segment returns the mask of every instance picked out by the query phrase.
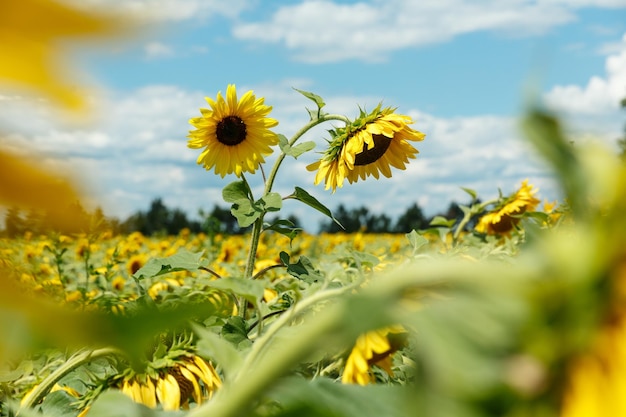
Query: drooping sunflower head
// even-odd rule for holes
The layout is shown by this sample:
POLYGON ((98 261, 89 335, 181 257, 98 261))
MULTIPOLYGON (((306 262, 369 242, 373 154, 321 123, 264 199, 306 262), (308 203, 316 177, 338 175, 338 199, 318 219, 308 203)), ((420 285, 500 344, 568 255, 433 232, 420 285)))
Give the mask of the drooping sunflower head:
POLYGON ((307 167, 310 171, 318 170, 314 181, 316 185, 325 179, 325 188, 335 191, 337 187, 342 187, 345 179, 352 183, 373 175, 377 180, 381 172, 387 178, 391 177, 391 167, 404 170, 409 159, 413 159, 418 152, 408 141, 422 141, 426 135, 409 127, 413 122, 409 116, 396 114, 394 109, 388 107, 381 110, 380 104, 369 115, 362 110, 359 117, 349 125, 343 128, 338 128, 331 131, 331 140, 327 149, 321 159, 307 167))
POLYGON ((528 184, 528 180, 524 180, 519 190, 515 193, 507 198, 502 200, 494 210, 481 217, 476 227, 478 232, 494 235, 508 235, 520 221, 520 216, 526 212, 534 211, 540 202, 534 195, 538 190, 534 189, 532 185, 528 184))
POLYGON ((248 91, 238 100, 235 85, 228 85, 225 99, 219 91, 215 101, 207 97, 206 99, 211 109, 200 109, 202 116, 190 119, 190 124, 196 128, 189 133, 188 148, 203 149, 200 155, 197 159, 197 163, 202 165, 208 170, 214 169, 222 178, 227 174, 235 173, 238 177, 244 172, 254 173, 260 164, 264 162, 264 157, 272 153, 271 146, 278 144, 278 136, 268 129, 275 126, 279 123, 274 119, 267 117, 273 108, 264 104, 264 98, 256 98, 252 91, 248 91))
POLYGON ((381 329, 373 330, 359 336, 346 362, 345 368, 342 377, 342 383, 353 384, 366 385, 374 381, 371 371, 371 366, 376 365, 386 371, 389 375, 393 375, 391 367, 392 366, 391 355, 405 345, 407 336, 406 329, 399 325, 393 325, 381 329))
POLYGON ((211 398, 214 392, 221 387, 222 382, 211 363, 195 355, 188 355, 177 358, 174 362, 168 362, 167 366, 157 369, 152 369, 145 374, 129 374, 120 381, 121 391, 136 402, 155 408, 160 404, 164 410, 171 411, 186 407, 191 400, 198 405, 211 398))

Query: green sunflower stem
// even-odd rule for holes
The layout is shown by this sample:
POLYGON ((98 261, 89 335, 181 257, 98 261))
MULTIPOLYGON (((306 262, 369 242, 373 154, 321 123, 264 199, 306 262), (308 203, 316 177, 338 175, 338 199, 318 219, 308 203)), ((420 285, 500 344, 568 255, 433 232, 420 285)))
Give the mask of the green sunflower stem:
POLYGON ((457 242, 460 235, 463 230, 472 217, 475 213, 479 213, 487 207, 488 205, 496 203, 499 199, 493 199, 480 204, 479 204, 475 212, 471 210, 465 214, 463 218, 459 223, 454 233, 453 238, 453 242, 457 242))
POLYGON ((47 377, 25 398, 18 411, 17 416, 21 410, 28 409, 41 402, 58 381, 70 372, 80 366, 90 361, 100 357, 119 355, 124 355, 119 349, 108 347, 94 350, 83 350, 76 353, 66 362, 62 366, 58 368, 47 377))
MULTIPOLYGON (((260 236, 263 226, 263 222, 265 213, 261 213, 258 219, 253 223, 253 227, 251 235, 249 250, 244 277, 247 279, 253 279, 253 275, 260 236)), ((350 121, 346 116, 336 114, 324 114, 317 118, 310 121, 297 132, 294 135, 287 143, 292 146, 307 132, 314 127, 322 123, 333 120, 342 121, 349 125, 350 121)), ((265 183, 264 196, 271 192, 275 178, 280 167, 286 156, 285 152, 281 152, 276 161, 265 183)), ((242 318, 246 319, 246 301, 241 299, 239 313, 242 318)))
MULTIPOLYGON (((352 122, 345 116, 337 114, 324 114, 317 118, 310 121, 297 132, 294 135, 289 141, 288 144, 292 146, 307 132, 314 127, 322 123, 333 120, 342 121, 349 125, 352 122)), ((267 180, 265 190, 265 194, 270 193, 279 168, 286 156, 285 152, 281 152, 270 173, 267 180)))

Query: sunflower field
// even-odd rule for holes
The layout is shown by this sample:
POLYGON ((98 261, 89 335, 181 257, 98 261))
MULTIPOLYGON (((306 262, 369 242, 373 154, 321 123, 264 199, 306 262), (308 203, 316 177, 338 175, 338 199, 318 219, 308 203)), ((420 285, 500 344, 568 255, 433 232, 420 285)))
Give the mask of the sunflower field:
MULTIPOLYGON (((560 202, 542 203, 538 189, 525 180, 512 192, 484 202, 474 190, 465 189, 471 198, 460 219, 434 218, 428 227, 403 234, 346 233, 310 235, 280 215, 283 200, 293 199, 337 222, 332 211, 301 187, 284 196, 272 190, 284 161, 312 150, 315 143, 300 140, 311 128, 332 121, 342 125, 329 130, 328 147, 308 168, 312 182, 334 192, 347 184, 400 175, 409 162, 419 163, 417 144, 428 138, 409 117, 382 105, 353 119, 327 112, 322 97, 298 90, 312 105, 309 122, 290 139, 276 132, 270 105, 250 91, 239 94, 231 84, 190 120, 187 147, 198 150, 197 164, 226 181, 222 195, 240 226, 252 229, 245 235, 202 234, 185 230, 174 236, 119 235, 83 220, 67 207, 81 198, 71 181, 2 145, 0 152, 0 205, 45 211, 50 233, 0 238, 0 416, 187 417, 389 416, 460 417, 491 416, 626 416, 626 166, 622 158, 599 144, 570 144, 557 118, 538 106, 531 106, 520 121, 523 132, 552 170, 565 198, 560 202), (262 195, 253 196, 252 177, 264 184, 262 195), (272 167, 265 167, 267 155, 279 154, 272 167), (265 215, 279 216, 269 223, 265 215)), ((0 15, 0 38, 12 40, 0 48, 7 60, 0 68, 0 78, 35 89, 66 110, 80 114, 88 104, 51 69, 59 51, 50 43, 58 36, 112 36, 131 29, 128 24, 73 9, 50 0, 26 0, 0 15), (34 32, 32 15, 46 15, 34 32)))

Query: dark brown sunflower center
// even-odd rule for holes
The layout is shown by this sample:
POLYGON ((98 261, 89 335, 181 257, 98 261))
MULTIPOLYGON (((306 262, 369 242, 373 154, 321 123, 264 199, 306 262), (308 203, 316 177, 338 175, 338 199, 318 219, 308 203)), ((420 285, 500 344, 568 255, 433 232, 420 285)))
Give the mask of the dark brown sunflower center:
POLYGON ((228 146, 234 146, 244 141, 246 137, 246 125, 240 117, 231 115, 223 118, 218 122, 216 130, 216 135, 219 142, 228 146))
POLYGON ((372 135, 374 142, 374 146, 367 150, 367 144, 364 144, 363 149, 361 152, 355 155, 355 161, 354 165, 361 166, 370 164, 376 161, 382 157, 385 153, 389 147, 392 139, 383 135, 376 134, 372 135))

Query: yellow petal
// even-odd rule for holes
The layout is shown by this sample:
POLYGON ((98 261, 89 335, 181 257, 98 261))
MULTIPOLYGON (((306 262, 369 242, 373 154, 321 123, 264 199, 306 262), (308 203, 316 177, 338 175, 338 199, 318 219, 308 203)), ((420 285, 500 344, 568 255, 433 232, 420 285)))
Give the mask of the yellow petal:
POLYGON ((0 2, 0 54, 2 61, 0 68, 0 82, 10 81, 17 84, 21 88, 25 87, 35 89, 62 104, 67 108, 77 110, 85 106, 85 95, 78 91, 72 81, 73 78, 62 64, 64 60, 61 56, 60 41, 65 42, 68 37, 80 37, 98 35, 111 35, 119 33, 122 26, 111 18, 86 13, 59 2, 48 0, 21 0, 0 2), (60 74, 66 74, 63 79, 60 74))
POLYGON ((33 163, 0 150, 0 176, 3 180, 0 186, 0 204, 24 208, 44 210, 50 217, 47 222, 52 228, 67 231, 77 231, 88 225, 85 216, 77 216, 77 211, 72 209, 78 201, 78 194, 71 185, 53 173, 42 170, 33 163))

